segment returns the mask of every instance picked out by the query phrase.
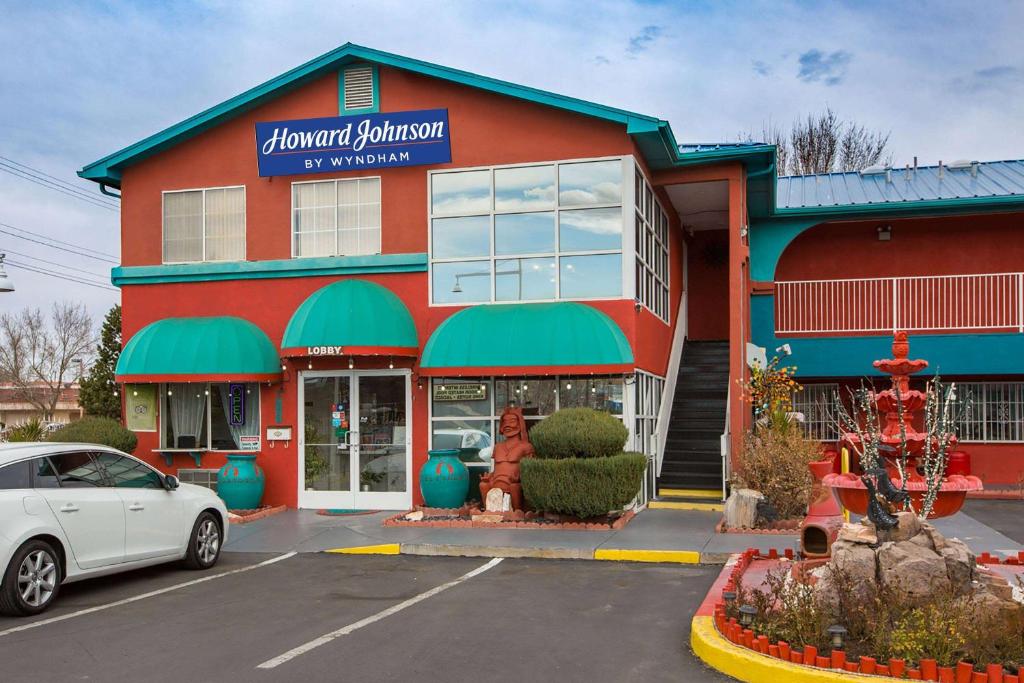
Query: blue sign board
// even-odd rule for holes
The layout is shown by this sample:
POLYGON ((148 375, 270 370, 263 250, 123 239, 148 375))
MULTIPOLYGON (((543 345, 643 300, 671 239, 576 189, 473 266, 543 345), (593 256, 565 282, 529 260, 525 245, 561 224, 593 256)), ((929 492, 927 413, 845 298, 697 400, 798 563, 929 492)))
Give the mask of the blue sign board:
POLYGON ((261 177, 445 163, 451 161, 447 109, 426 110, 256 123, 258 169, 261 177))

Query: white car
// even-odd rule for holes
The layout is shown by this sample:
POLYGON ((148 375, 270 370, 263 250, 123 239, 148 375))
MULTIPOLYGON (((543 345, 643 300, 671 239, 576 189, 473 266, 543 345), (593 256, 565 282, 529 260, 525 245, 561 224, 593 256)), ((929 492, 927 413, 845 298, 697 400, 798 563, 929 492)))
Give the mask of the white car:
POLYGON ((0 612, 11 615, 35 615, 47 609, 57 597, 61 584, 182 559, 192 569, 208 569, 216 563, 229 532, 226 505, 209 489, 180 482, 173 476, 162 474, 145 463, 112 448, 92 444, 20 443, 0 445, 0 571, 0 612))

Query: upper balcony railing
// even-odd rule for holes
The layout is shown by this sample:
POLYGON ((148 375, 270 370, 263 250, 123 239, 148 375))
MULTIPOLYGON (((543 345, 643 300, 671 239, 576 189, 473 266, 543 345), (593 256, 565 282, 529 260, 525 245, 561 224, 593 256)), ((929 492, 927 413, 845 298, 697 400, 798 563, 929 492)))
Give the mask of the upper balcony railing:
POLYGON ((831 334, 890 334, 898 330, 914 332, 1024 332, 1024 273, 1010 273, 926 276, 777 282, 775 292, 775 327, 778 335, 831 334))

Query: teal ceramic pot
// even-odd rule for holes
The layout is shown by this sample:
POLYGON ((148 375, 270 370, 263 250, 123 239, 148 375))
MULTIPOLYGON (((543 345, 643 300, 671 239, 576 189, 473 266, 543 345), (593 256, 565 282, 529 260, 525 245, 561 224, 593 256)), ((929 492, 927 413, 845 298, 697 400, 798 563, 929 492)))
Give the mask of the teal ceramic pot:
POLYGON ((265 488, 265 476, 263 470, 255 463, 256 455, 248 454, 227 454, 227 462, 218 473, 218 494, 222 499, 229 510, 244 510, 255 509, 259 507, 265 488))
POLYGON ((448 450, 432 450, 428 452, 428 459, 420 471, 420 489, 426 506, 438 508, 458 508, 464 504, 469 488, 470 475, 467 466, 459 459, 460 451, 453 449, 448 450))

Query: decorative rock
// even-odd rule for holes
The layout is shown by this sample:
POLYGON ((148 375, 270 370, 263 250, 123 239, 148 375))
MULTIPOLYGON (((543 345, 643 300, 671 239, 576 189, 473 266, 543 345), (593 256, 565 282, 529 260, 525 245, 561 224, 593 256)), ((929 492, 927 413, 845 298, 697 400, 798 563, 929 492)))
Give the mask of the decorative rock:
POLYGON ((837 541, 844 541, 856 544, 865 544, 872 545, 878 542, 877 534, 874 529, 862 524, 858 524, 844 523, 838 534, 837 541))
POLYGON ((882 545, 878 552, 879 579, 885 584, 914 596, 924 596, 938 590, 948 589, 951 585, 947 574, 945 561, 933 551, 908 541, 895 543, 887 542, 882 545))
POLYGON ((503 510, 504 504, 504 491, 499 488, 492 488, 487 493, 485 503, 485 511, 499 513, 503 510))
POLYGON ((946 546, 947 541, 943 535, 935 529, 935 527, 925 521, 921 526, 923 531, 930 539, 934 548, 937 552, 942 550, 946 546))
POLYGON ((731 493, 724 506, 724 515, 726 526, 734 528, 743 527, 754 528, 757 517, 758 503, 765 498, 760 492, 750 489, 737 489, 731 493))
POLYGON ((417 510, 407 513, 404 517, 404 519, 410 521, 421 521, 424 517, 424 510, 417 510))
POLYGON ((908 541, 922 532, 922 525, 920 520, 914 512, 902 511, 895 514, 898 522, 897 526, 890 530, 882 531, 878 533, 879 540, 897 542, 908 541))
MULTIPOLYGON (((489 523, 500 523, 503 519, 503 515, 499 512, 491 512, 487 513, 475 514, 471 516, 474 523, 478 522, 489 523)), ((496 491, 501 492, 501 489, 492 489, 492 491, 496 491)))
POLYGON ((956 593, 963 594, 970 591, 971 583, 975 575, 975 561, 968 548, 960 539, 949 539, 944 541, 944 545, 939 552, 945 561, 948 577, 956 593))

